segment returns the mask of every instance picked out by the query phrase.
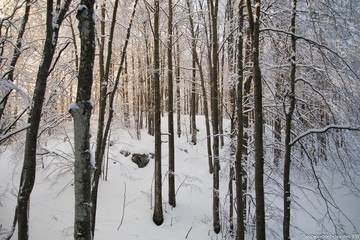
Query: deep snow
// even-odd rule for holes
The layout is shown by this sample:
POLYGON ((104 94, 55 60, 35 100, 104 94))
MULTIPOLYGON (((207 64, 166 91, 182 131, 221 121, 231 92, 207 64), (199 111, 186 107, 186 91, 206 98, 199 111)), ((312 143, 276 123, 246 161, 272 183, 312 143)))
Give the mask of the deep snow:
MULTIPOLYGON (((184 132, 188 130, 188 119, 183 118, 183 133, 181 138, 175 138, 176 171, 176 193, 177 207, 171 208, 167 203, 167 150, 166 135, 163 136, 162 153, 164 223, 157 227, 152 221, 152 193, 154 164, 152 159, 146 168, 138 168, 131 160, 131 156, 126 157, 119 152, 125 150, 135 153, 153 153, 154 139, 146 133, 146 129, 141 131, 142 140, 135 140, 135 129, 122 129, 119 124, 115 124, 111 131, 111 141, 108 153, 108 179, 100 181, 97 221, 95 239, 125 239, 130 240, 191 239, 195 240, 216 239, 231 239, 228 231, 228 181, 229 163, 232 159, 227 148, 229 138, 225 137, 225 146, 221 151, 222 160, 221 181, 221 190, 222 232, 217 236, 212 230, 212 177, 209 173, 207 164, 206 137, 203 116, 197 116, 198 144, 194 145, 189 144, 190 135, 184 132)), ((43 135, 40 145, 36 183, 31 198, 30 223, 30 239, 45 240, 49 239, 56 240, 73 239, 73 208, 74 196, 72 184, 72 164, 74 160, 72 152, 72 122, 65 122, 63 127, 50 135, 43 135)), ((294 187, 292 229, 293 239, 315 239, 320 236, 314 234, 333 234, 333 228, 329 220, 320 221, 324 214, 324 202, 310 190, 306 190, 309 183, 299 174, 294 169, 293 180, 299 187, 294 187), (316 219, 309 216, 306 211, 312 214, 316 219)), ((8 146, 0 146, 0 215, 1 233, 5 233, 12 224, 23 155, 23 141, 19 140, 8 146)), ((267 166, 265 172, 267 181, 266 194, 268 207, 266 211, 268 239, 280 239, 282 223, 281 214, 282 203, 281 192, 281 173, 267 166)), ((347 189, 334 189, 331 196, 335 198, 356 228, 360 230, 360 201, 355 195, 346 195, 347 189)), ((360 235, 354 235, 355 231, 348 221, 344 221, 347 236, 337 235, 359 240, 360 235)), ((248 239, 252 239, 251 231, 254 227, 248 226, 248 239)), ((167 121, 164 117, 162 129, 165 134, 167 121)), ((323 235, 321 239, 334 239, 332 235, 323 235)), ((225 129, 228 129, 228 121, 224 121, 225 129)), ((16 231, 12 239, 18 239, 16 231)), ((249 212, 253 212, 252 204, 249 212)))

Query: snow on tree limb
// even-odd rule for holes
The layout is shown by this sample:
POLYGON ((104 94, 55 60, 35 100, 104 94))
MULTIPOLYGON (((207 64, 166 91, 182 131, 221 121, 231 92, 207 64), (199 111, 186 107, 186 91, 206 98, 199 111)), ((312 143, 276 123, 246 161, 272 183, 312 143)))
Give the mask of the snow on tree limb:
POLYGON ((29 128, 30 126, 30 124, 28 124, 24 125, 24 126, 10 132, 6 134, 0 136, 0 144, 7 139, 9 139, 11 136, 16 135, 16 134, 21 132, 29 128))
POLYGON ((264 28, 259 31, 262 32, 271 31, 281 33, 288 35, 293 36, 298 40, 302 40, 308 42, 308 43, 317 47, 320 49, 324 49, 333 54, 341 60, 346 66, 354 75, 359 81, 360 79, 360 77, 356 72, 342 56, 337 52, 332 49, 328 46, 324 44, 318 42, 314 40, 308 38, 304 36, 298 35, 288 31, 276 28, 264 28))
POLYGON ((317 129, 310 129, 299 135, 292 140, 289 144, 291 146, 295 144, 295 143, 299 141, 303 138, 311 134, 324 133, 332 129, 344 130, 359 131, 360 131, 360 126, 354 126, 338 125, 332 124, 323 128, 317 129))

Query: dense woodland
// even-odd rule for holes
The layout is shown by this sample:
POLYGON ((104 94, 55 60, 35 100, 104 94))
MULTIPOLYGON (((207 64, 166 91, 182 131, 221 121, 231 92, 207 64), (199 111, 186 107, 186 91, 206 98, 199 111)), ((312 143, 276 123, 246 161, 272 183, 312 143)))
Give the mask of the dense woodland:
POLYGON ((20 240, 29 239, 29 204, 35 180, 39 153, 45 154, 39 143, 42 138, 59 134, 63 131, 62 124, 69 122, 74 124, 74 176, 75 204, 74 239, 96 239, 96 214, 99 183, 103 174, 103 162, 114 121, 121 124, 121 128, 135 130, 134 138, 143 138, 140 130, 147 129, 147 134, 154 136, 154 204, 153 221, 157 226, 163 223, 163 200, 176 209, 175 162, 174 150, 178 138, 187 135, 191 146, 199 142, 197 124, 201 115, 206 127, 206 138, 208 170, 213 179, 213 207, 212 212, 213 232, 218 233, 224 231, 221 225, 226 224, 229 239, 249 239, 250 233, 258 240, 269 238, 267 222, 275 210, 271 204, 272 195, 281 196, 283 203, 277 211, 281 211, 282 239, 291 239, 292 235, 292 208, 301 208, 293 195, 293 188, 311 189, 326 206, 327 212, 317 223, 332 222, 334 234, 357 233, 356 223, 351 223, 353 230, 343 229, 343 214, 332 197, 325 183, 328 179, 318 171, 319 167, 337 172, 343 187, 352 194, 359 196, 359 163, 360 39, 360 2, 355 0, 167 0, 126 0, 78 0, 3 0, 0 4, 0 154, 7 152, 7 147, 22 142, 24 146, 23 164, 14 218, 14 226, 0 233, 9 240, 16 228, 20 240), (224 223, 218 193, 223 191, 229 193, 229 215, 224 223), (219 188, 223 163, 230 165, 228 189, 219 188), (313 186, 302 186, 291 177, 294 170, 313 182, 313 186), (170 190, 168 196, 162 196, 162 187, 166 184, 170 190), (168 132, 161 131, 161 122, 167 120, 168 132), (168 161, 169 169, 162 169, 162 161, 168 161), (90 150, 90 141, 96 142, 94 151, 90 150), (230 121, 230 128, 224 128, 224 120, 230 121), (168 153, 165 159, 161 154, 166 146, 168 153), (166 145, 161 141, 164 135, 168 136, 166 145), (267 174, 270 168, 278 177, 267 174), (182 119, 190 119, 185 126, 182 119), (268 186, 277 186, 277 192, 268 186), (162 180, 166 171, 167 181, 162 180), (225 148, 226 158, 221 154, 225 148), (254 226, 255 232, 248 231, 254 226), (93 133, 91 140, 90 125, 93 133))

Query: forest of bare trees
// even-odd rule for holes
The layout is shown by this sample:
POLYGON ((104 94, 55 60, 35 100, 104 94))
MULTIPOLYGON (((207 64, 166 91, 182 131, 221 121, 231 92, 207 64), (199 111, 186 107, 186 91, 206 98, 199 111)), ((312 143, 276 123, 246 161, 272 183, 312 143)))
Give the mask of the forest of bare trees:
POLYGON ((342 221, 346 219, 353 228, 351 233, 358 233, 358 223, 351 222, 332 197, 326 184, 327 178, 318 169, 335 171, 343 185, 351 193, 359 197, 359 159, 360 43, 360 2, 353 0, 275 0, 269 1, 253 0, 137 0, 133 1, 111 0, 56 0, 3 0, 0 4, 0 155, 14 145, 23 145, 22 168, 16 195, 17 201, 11 226, 0 225, 0 237, 9 240, 17 229, 18 240, 29 239, 30 200, 35 183, 39 156, 46 153, 42 139, 63 133, 63 124, 73 123, 74 183, 74 239, 96 239, 96 221, 100 183, 107 175, 105 158, 107 149, 112 144, 111 131, 115 124, 134 133, 135 138, 140 140, 145 132, 154 137, 153 211, 153 222, 160 226, 163 222, 163 203, 167 202, 173 209, 178 206, 176 179, 177 156, 175 152, 178 139, 186 137, 189 145, 196 146, 203 140, 206 147, 207 172, 212 175, 212 207, 209 211, 214 232, 225 239, 292 239, 294 230, 292 209, 306 210, 298 202, 297 192, 316 194, 326 210, 323 218, 317 220, 319 227, 330 221, 336 234, 349 234, 342 221), (199 125, 206 125, 206 139, 198 139, 199 125), (313 184, 305 187, 295 173, 313 184), (226 218, 222 208, 224 192, 226 195, 226 218), (165 184, 169 190, 166 198, 162 193, 165 184), (166 118, 167 131, 160 129, 166 118), (220 184, 226 176, 226 189, 220 184), (225 125, 225 121, 230 122, 230 128, 225 125), (271 204, 280 201, 280 206, 271 204))

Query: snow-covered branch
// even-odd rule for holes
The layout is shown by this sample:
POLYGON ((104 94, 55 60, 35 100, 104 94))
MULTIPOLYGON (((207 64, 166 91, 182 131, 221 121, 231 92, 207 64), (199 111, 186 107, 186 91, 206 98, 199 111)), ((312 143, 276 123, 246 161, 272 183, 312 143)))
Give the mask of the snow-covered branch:
POLYGON ((326 105, 329 111, 329 114, 331 114, 333 119, 335 119, 334 113, 333 113, 329 104, 326 98, 319 90, 315 88, 311 82, 306 79, 302 77, 300 77, 296 79, 296 82, 300 81, 309 86, 316 94, 320 96, 326 105))
POLYGON ((332 129, 344 130, 359 131, 360 131, 360 126, 348 126, 331 124, 323 128, 317 129, 310 129, 294 138, 289 144, 291 146, 295 144, 295 143, 299 141, 303 138, 311 134, 325 133, 326 132, 332 129))
POLYGON ((24 125, 24 126, 10 132, 6 134, 0 136, 0 144, 4 141, 12 136, 17 134, 29 128, 30 126, 30 124, 28 124, 24 125))
POLYGON ((349 64, 340 54, 324 44, 318 42, 314 40, 308 38, 304 36, 298 35, 286 30, 275 28, 264 28, 260 30, 262 32, 271 31, 285 34, 290 36, 294 36, 297 40, 303 40, 314 46, 318 47, 320 49, 324 49, 333 54, 341 60, 346 66, 354 75, 357 79, 360 79, 360 77, 356 72, 349 64))

